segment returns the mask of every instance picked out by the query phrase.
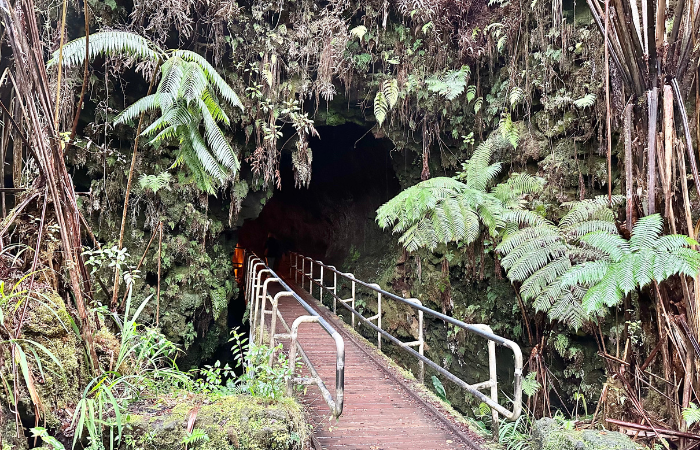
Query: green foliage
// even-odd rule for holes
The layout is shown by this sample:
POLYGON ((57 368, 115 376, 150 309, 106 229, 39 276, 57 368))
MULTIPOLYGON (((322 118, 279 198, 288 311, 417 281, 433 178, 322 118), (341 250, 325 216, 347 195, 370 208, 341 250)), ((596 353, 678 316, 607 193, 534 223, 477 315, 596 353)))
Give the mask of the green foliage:
POLYGON ((33 438, 41 438, 44 443, 44 448, 47 444, 51 448, 55 450, 65 450, 63 444, 54 437, 49 435, 48 430, 43 427, 35 427, 30 429, 33 438))
POLYGON ((525 174, 514 175, 507 181, 493 188, 491 192, 487 191, 493 183, 501 168, 500 163, 490 164, 491 156, 496 148, 506 144, 496 135, 479 145, 470 159, 462 165, 462 171, 455 178, 437 177, 421 182, 403 191, 378 209, 376 220, 382 228, 392 227, 393 233, 402 233, 399 242, 410 252, 420 248, 435 249, 439 243, 460 242, 469 245, 480 236, 482 224, 492 236, 496 236, 499 230, 505 228, 509 220, 522 220, 530 223, 535 219, 523 209, 522 196, 541 189, 541 181, 525 174))
MULTIPOLYGON (((536 309, 547 312, 551 320, 561 321, 578 330, 593 314, 602 314, 604 307, 617 305, 625 295, 654 281, 660 282, 678 273, 694 277, 700 268, 700 253, 690 248, 695 242, 684 236, 661 236, 662 220, 657 214, 639 219, 633 230, 631 239, 627 242, 619 235, 614 222, 614 213, 605 195, 596 198, 564 204, 571 209, 561 219, 558 226, 548 222, 522 228, 507 235, 496 250, 503 255, 501 263, 511 281, 521 283, 520 292, 524 300, 533 301, 536 309)), ((622 196, 614 196, 613 206, 625 201, 622 196)))
MULTIPOLYGON (((89 59, 100 57, 119 55, 145 60, 157 61, 163 57, 164 51, 152 42, 134 33, 122 31, 105 31, 90 34, 89 50, 89 59)), ((64 67, 69 68, 83 65, 85 57, 85 38, 82 37, 65 44, 62 50, 62 60, 64 67)), ((58 62, 59 51, 55 50, 47 64, 50 68, 58 62)))
POLYGON ((507 450, 526 450, 530 448, 532 440, 530 436, 528 423, 529 421, 529 416, 523 414, 516 420, 512 422, 503 420, 499 423, 498 441, 504 445, 507 450))
POLYGON ((154 329, 142 329, 136 322, 151 297, 146 298, 132 314, 131 288, 125 304, 124 321, 115 313, 110 313, 121 333, 119 352, 110 368, 89 382, 75 408, 72 424, 75 428, 73 448, 85 431, 89 442, 88 448, 97 450, 102 448, 104 442, 108 441, 110 450, 118 448, 124 428, 124 410, 127 402, 137 400, 145 393, 155 394, 169 390, 174 386, 191 384, 189 377, 177 369, 174 359, 178 352, 177 348, 154 329), (103 435, 109 429, 109 438, 103 435))
POLYGON ((437 376, 433 375, 434 376, 431 376, 432 383, 436 393, 439 398, 448 404, 450 404, 449 400, 447 398, 445 389, 441 381, 440 380, 437 376))
POLYGON ((151 191, 155 194, 160 190, 168 187, 172 179, 172 175, 168 172, 163 172, 157 175, 148 175, 144 174, 140 176, 139 180, 139 184, 142 189, 151 191))
POLYGON ((358 38, 359 41, 362 41, 363 36, 367 33, 367 29, 364 25, 360 25, 350 30, 350 34, 354 37, 358 38))
POLYGON ((522 380, 522 388, 524 393, 529 397, 533 396, 537 392, 543 387, 536 378, 536 372, 529 372, 527 376, 522 380))
POLYGON ((469 66, 465 65, 458 70, 453 70, 447 71, 441 74, 436 74, 426 79, 426 83, 429 91, 439 95, 450 101, 454 100, 464 92, 467 85, 467 81, 471 72, 469 66))
POLYGON ((597 260, 585 262, 570 269, 562 278, 561 283, 564 288, 575 286, 589 287, 581 302, 588 313, 597 313, 605 306, 615 306, 627 295, 634 290, 643 288, 653 281, 661 282, 674 275, 682 274, 695 279, 700 269, 700 253, 692 248, 697 242, 683 235, 672 235, 662 236, 663 221, 659 213, 642 218, 634 225, 629 242, 617 234, 612 234, 606 231, 593 231, 580 238, 583 244, 602 253, 603 257, 597 260))
POLYGON ((592 93, 588 93, 583 97, 576 100, 573 103, 577 108, 582 109, 589 107, 592 107, 595 103, 596 99, 596 95, 592 93))
POLYGON ((381 127, 388 113, 395 105, 398 99, 399 91, 397 81, 395 78, 391 78, 382 82, 380 89, 375 95, 374 104, 374 115, 380 127, 381 127))
POLYGON ((198 444, 210 441, 208 434, 203 430, 199 428, 195 428, 190 432, 182 439, 181 443, 186 445, 186 449, 190 445, 194 447, 198 444))
POLYGON ((700 423, 700 408, 694 403, 690 403, 689 407, 684 409, 682 414, 684 419, 688 425, 691 426, 696 423, 700 423))
POLYGON ((501 134, 503 138, 510 142, 511 145, 516 149, 519 141, 519 132, 517 128, 512 121, 510 112, 502 112, 499 124, 499 129, 501 134))
MULTIPOLYGON (((237 157, 218 124, 230 125, 230 120, 223 107, 244 109, 236 94, 217 72, 202 56, 187 50, 162 50, 146 39, 130 32, 98 32, 90 36, 89 54, 91 58, 98 56, 128 56, 160 64, 160 81, 155 93, 142 98, 127 108, 115 118, 115 124, 132 122, 143 113, 159 110, 160 114, 141 134, 152 138, 149 145, 156 146, 172 142, 178 142, 174 167, 185 164, 191 172, 195 182, 200 189, 211 194, 215 193, 216 187, 235 175, 241 166, 237 157)), ((64 46, 64 53, 69 56, 63 63, 68 67, 82 63, 84 58, 85 37, 70 42, 64 46)), ((54 53, 52 61, 56 61, 58 53, 54 53)))

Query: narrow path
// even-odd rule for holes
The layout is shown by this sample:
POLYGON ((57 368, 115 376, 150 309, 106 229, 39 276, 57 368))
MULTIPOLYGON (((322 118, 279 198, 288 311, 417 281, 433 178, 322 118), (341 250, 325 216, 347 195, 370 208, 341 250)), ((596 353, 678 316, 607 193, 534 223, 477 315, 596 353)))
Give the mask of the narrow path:
MULTIPOLYGON (((345 365, 345 408, 339 420, 331 419, 328 407, 316 386, 309 387, 301 397, 302 402, 307 406, 316 439, 323 449, 412 450, 481 449, 480 439, 439 412, 440 407, 423 400, 409 389, 407 382, 395 369, 388 367, 377 350, 365 341, 344 329, 342 322, 306 292, 287 279, 287 283, 341 333, 345 341, 346 356, 345 365)), ((335 382, 335 345, 332 339, 315 324, 302 324, 299 330, 299 341, 329 390, 334 394, 335 382)), ((306 313, 294 298, 281 298, 279 309, 286 322, 291 324, 295 318, 306 313)))

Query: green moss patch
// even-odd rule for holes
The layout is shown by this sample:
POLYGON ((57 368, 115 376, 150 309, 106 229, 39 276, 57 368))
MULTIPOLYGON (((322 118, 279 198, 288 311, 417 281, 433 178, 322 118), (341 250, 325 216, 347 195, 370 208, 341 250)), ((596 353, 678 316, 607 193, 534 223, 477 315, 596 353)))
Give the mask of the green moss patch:
POLYGON ((192 445, 188 448, 206 450, 223 450, 244 449, 248 450, 267 449, 289 450, 302 448, 308 436, 302 408, 294 399, 286 398, 276 402, 240 395, 224 396, 213 401, 203 396, 194 396, 189 394, 163 398, 156 405, 134 405, 129 415, 125 441, 125 449, 171 450, 184 447, 183 440, 188 436, 187 427, 190 417, 195 416, 194 428, 205 432, 208 439, 192 445))

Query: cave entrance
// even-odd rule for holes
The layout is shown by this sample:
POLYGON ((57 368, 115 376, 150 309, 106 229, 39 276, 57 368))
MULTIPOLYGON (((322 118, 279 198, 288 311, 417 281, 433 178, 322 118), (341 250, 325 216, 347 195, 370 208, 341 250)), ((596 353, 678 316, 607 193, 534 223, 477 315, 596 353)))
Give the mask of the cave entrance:
POLYGON ((246 221, 238 232, 238 244, 263 256, 268 233, 273 233, 280 246, 281 251, 297 251, 306 255, 340 267, 351 252, 361 252, 364 256, 383 251, 381 242, 387 242, 386 234, 381 231, 374 221, 376 209, 399 192, 400 187, 393 165, 390 152, 394 147, 390 139, 377 139, 367 128, 351 123, 337 126, 317 126, 319 137, 311 138, 310 145, 313 152, 311 183, 308 188, 295 188, 291 152, 283 152, 280 164, 282 186, 267 202, 257 218, 246 221))

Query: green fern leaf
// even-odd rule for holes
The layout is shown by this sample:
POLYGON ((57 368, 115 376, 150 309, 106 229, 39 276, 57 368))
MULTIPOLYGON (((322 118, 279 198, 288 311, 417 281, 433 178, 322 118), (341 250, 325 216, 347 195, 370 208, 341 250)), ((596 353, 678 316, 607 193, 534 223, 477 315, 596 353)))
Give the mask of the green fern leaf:
POLYGON ((380 127, 381 127, 386 117, 388 110, 388 103, 386 98, 381 90, 376 93, 374 101, 374 114, 377 121, 380 127))
POLYGON ((573 102, 574 104, 577 108, 582 109, 593 106, 595 104, 596 98, 597 98, 595 94, 591 93, 587 94, 583 97, 578 99, 573 102))

